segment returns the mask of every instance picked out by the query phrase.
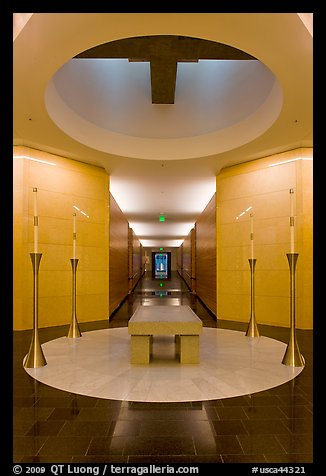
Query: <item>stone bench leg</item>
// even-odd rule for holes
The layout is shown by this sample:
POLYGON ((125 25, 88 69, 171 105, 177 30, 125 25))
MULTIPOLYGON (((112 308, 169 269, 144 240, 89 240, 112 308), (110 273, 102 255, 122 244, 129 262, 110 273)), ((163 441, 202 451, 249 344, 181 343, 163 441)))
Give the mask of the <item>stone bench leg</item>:
POLYGON ((180 364, 199 364, 199 335, 180 335, 180 364))
POLYGON ((151 353, 152 355, 152 344, 153 338, 149 335, 131 335, 131 364, 149 364, 150 358, 151 353))

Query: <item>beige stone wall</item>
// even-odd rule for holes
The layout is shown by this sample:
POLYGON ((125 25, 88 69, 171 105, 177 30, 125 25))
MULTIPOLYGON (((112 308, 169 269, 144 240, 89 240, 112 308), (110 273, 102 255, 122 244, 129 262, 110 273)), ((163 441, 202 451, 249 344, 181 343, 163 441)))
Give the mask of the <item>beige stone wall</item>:
POLYGON ((312 258, 313 254, 313 232, 312 228, 313 210, 313 160, 301 160, 312 158, 313 149, 297 149, 223 169, 217 177, 217 260, 218 318, 246 322, 250 316, 250 270, 248 260, 251 256, 250 237, 250 212, 253 212, 254 240, 254 256, 257 260, 255 271, 255 306, 257 323, 289 327, 289 269, 286 253, 290 252, 290 228, 289 224, 290 208, 290 188, 294 188, 295 226, 295 252, 299 253, 296 272, 296 322, 298 328, 309 329, 313 328, 313 300, 312 296, 313 280, 312 258), (253 208, 245 212, 249 207, 253 208))
POLYGON ((30 254, 33 250, 33 187, 38 187, 37 197, 39 221, 39 239, 38 250, 42 255, 39 271, 39 327, 69 324, 71 317, 71 297, 72 277, 70 260, 73 256, 72 236, 73 230, 72 214, 76 212, 77 241, 76 256, 79 260, 77 270, 77 317, 79 322, 107 319, 109 314, 109 191, 109 178, 104 169, 33 149, 19 146, 13 149, 13 236, 14 256, 13 289, 14 293, 13 312, 13 325, 15 330, 33 328, 33 275, 30 254), (87 216, 76 210, 74 205, 84 212, 87 216), (23 157, 28 157, 39 160, 29 160, 23 157))

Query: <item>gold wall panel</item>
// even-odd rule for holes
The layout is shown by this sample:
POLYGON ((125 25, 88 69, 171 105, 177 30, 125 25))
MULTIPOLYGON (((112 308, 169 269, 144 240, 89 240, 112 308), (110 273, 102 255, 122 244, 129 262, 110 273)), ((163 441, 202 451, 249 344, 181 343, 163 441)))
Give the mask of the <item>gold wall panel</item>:
POLYGON ((72 236, 73 230, 72 214, 76 211, 77 235, 76 258, 79 259, 77 273, 77 314, 79 322, 107 319, 109 314, 108 293, 109 266, 108 261, 109 236, 108 232, 109 218, 108 208, 109 198, 109 178, 104 169, 75 161, 67 158, 22 146, 15 146, 13 152, 13 244, 14 250, 13 269, 13 292, 14 330, 32 329, 33 285, 33 276, 29 253, 33 252, 33 187, 38 187, 37 196, 39 223, 38 246, 42 257, 39 270, 39 327, 57 326, 70 323, 72 308, 72 274, 70 260, 73 256, 72 236), (73 207, 78 207, 85 215, 73 207))
POLYGON ((143 248, 138 238, 134 232, 131 228, 129 228, 128 245, 128 256, 129 256, 128 260, 129 276, 129 292, 131 292, 136 285, 138 281, 141 277, 143 273, 144 265, 144 261, 143 248))
POLYGON ((182 250, 182 266, 181 275, 189 287, 191 290, 192 288, 192 264, 193 266, 192 259, 192 234, 193 230, 191 230, 186 238, 183 243, 182 250))
POLYGON ((255 285, 256 317, 257 323, 289 327, 289 269, 286 253, 290 253, 290 228, 289 224, 290 206, 289 189, 295 188, 295 252, 299 253, 296 272, 296 323, 298 328, 309 329, 313 327, 312 286, 312 249, 313 243, 312 224, 313 160, 301 160, 312 158, 312 148, 293 150, 223 169, 217 177, 216 193, 218 212, 217 234, 218 256, 218 318, 222 319, 248 322, 250 315, 250 269, 248 261, 250 257, 250 212, 253 212, 254 232, 254 256, 257 260, 255 270, 255 285), (249 207, 253 208, 244 213, 249 207))
POLYGON ((129 274, 129 249, 128 245, 129 239, 129 224, 111 193, 110 196, 110 236, 109 259, 109 315, 118 307, 129 292, 129 282, 128 278, 129 274))
POLYGON ((196 222, 195 230, 196 256, 196 265, 195 269, 196 283, 196 293, 211 311, 216 315, 217 307, 216 279, 216 249, 217 245, 216 236, 216 194, 214 194, 212 198, 196 222))

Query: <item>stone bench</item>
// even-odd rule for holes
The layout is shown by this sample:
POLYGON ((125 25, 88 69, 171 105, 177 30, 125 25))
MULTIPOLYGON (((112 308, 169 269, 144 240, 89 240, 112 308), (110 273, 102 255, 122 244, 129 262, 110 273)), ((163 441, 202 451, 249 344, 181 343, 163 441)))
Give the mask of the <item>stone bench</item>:
POLYGON ((158 335, 175 335, 176 352, 179 357, 181 364, 195 364, 199 363, 199 337, 202 332, 202 322, 189 306, 185 305, 175 306, 139 306, 130 319, 128 323, 128 332, 131 336, 131 364, 149 364, 152 353, 153 336, 158 335))

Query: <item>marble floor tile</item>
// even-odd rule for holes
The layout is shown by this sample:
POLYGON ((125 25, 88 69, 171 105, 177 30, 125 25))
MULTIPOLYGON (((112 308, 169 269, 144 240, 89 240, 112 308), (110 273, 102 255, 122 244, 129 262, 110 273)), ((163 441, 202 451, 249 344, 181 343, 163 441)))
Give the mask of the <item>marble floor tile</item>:
POLYGON ((200 341, 200 363, 182 365, 174 355, 174 339, 154 338, 152 361, 146 365, 134 365, 130 363, 130 338, 127 327, 84 332, 80 338, 74 339, 63 337, 46 342, 42 347, 48 364, 41 368, 33 369, 25 368, 26 372, 35 379, 45 384, 68 392, 100 398, 133 401, 155 402, 198 401, 226 398, 255 393, 280 385, 294 378, 302 371, 304 367, 290 367, 282 364, 282 359, 287 345, 277 340, 265 337, 247 338, 244 332, 215 328, 204 328, 200 341))

